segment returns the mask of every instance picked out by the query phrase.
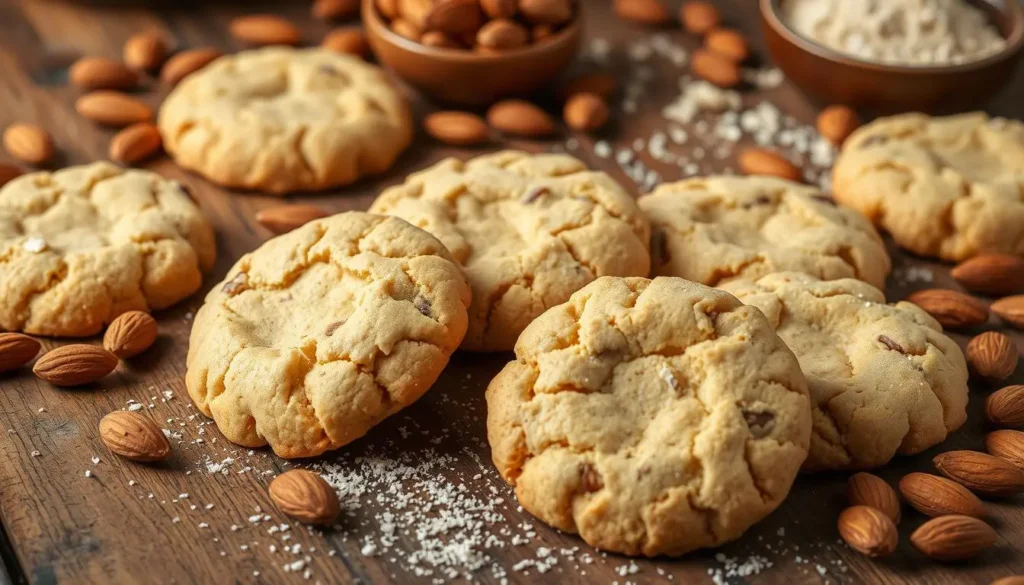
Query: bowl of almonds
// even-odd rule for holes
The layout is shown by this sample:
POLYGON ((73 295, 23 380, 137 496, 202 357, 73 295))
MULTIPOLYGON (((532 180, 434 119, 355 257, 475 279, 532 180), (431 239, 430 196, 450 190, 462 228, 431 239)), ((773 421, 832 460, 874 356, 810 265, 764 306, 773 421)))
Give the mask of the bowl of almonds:
POLYGON ((487 105, 505 97, 528 94, 546 84, 563 71, 575 56, 580 42, 582 29, 580 11, 582 3, 577 0, 363 0, 362 15, 369 42, 379 61, 411 84, 438 101, 467 106, 487 105))

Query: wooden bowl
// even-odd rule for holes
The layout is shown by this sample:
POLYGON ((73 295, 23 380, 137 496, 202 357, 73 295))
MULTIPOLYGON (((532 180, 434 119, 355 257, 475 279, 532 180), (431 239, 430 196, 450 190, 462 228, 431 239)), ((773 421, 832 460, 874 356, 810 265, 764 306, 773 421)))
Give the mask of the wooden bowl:
POLYGON ((917 111, 936 113, 956 112, 974 108, 986 102, 1012 78, 1024 43, 1024 14, 1017 0, 969 0, 972 4, 986 12, 1007 40, 1007 46, 1000 52, 979 61, 947 66, 906 66, 881 64, 859 60, 819 44, 798 34, 782 21, 780 7, 785 0, 760 0, 760 11, 767 46, 775 64, 804 92, 828 104, 838 103, 882 113, 917 111))
MULTIPOLYGON (((362 0, 362 18, 369 42, 379 62, 391 69, 408 82, 436 100, 464 106, 485 106, 505 97, 529 94, 550 82, 566 68, 576 55, 582 35, 582 17, 578 13, 573 21, 553 36, 539 43, 531 44, 523 48, 495 54, 481 54, 466 50, 430 47, 405 38, 391 31, 382 17, 378 14, 374 0, 362 0)), ((577 10, 581 10, 583 2, 577 2, 577 10)))

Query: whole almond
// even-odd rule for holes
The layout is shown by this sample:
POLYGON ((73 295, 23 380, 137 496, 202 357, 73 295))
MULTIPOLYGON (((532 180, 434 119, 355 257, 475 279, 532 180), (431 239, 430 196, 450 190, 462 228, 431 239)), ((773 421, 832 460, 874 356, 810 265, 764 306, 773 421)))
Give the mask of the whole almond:
POLYGON ((739 168, 745 175, 756 175, 773 176, 797 182, 802 181, 802 172, 798 167, 776 152, 771 150, 758 148, 748 148, 741 152, 738 159, 739 168))
POLYGON ((852 507, 860 505, 872 507, 880 511, 890 518, 894 524, 899 524, 901 516, 900 502, 894 489, 881 478, 870 473, 860 472, 850 477, 848 481, 848 490, 849 502, 852 507))
POLYGON ((912 507, 923 514, 933 517, 954 514, 966 515, 979 518, 985 516, 985 508, 980 499, 962 485, 944 477, 918 472, 912 472, 903 477, 899 483, 899 491, 912 507))
POLYGON ((11 371, 21 367, 37 355, 41 347, 40 343, 32 337, 18 333, 0 333, 0 373, 11 371))
POLYGON ((301 40, 301 32, 292 22, 279 16, 270 14, 256 14, 234 18, 229 25, 230 34, 237 40, 250 45, 260 46, 277 45, 297 45, 301 40))
POLYGON ((735 62, 714 52, 704 49, 699 49, 691 55, 691 70, 696 76, 722 88, 731 88, 737 86, 741 81, 740 69, 735 62))
POLYGON ((1024 295, 1016 295, 997 300, 991 306, 992 312, 1009 325, 1019 329, 1024 329, 1024 295))
POLYGON ((0 188, 12 180, 22 175, 23 171, 18 167, 14 165, 0 162, 0 188))
POLYGON ((526 45, 529 41, 530 33, 515 21, 504 19, 490 20, 480 28, 476 36, 477 43, 484 47, 502 50, 517 48, 526 45))
POLYGON ((961 450, 942 453, 933 459, 936 468, 944 475, 977 493, 990 496, 1008 496, 1024 491, 1024 470, 1019 469, 1011 463, 1001 458, 981 452, 961 450))
POLYGON ((973 337, 967 346, 965 354, 968 363, 976 373, 987 379, 994 380, 1004 380, 1014 373, 1018 360, 1018 350, 1013 340, 1005 334, 994 331, 988 331, 973 337))
POLYGON ((658 26, 667 23, 670 19, 670 15, 668 10, 664 4, 659 0, 614 0, 614 11, 620 18, 641 24, 658 26))
POLYGON ((598 96, 605 100, 609 99, 618 90, 618 81, 614 75, 606 73, 592 73, 579 76, 571 80, 561 89, 560 94, 563 101, 578 93, 590 93, 598 96))
POLYGON ((104 416, 99 423, 99 436, 110 451, 129 460, 140 462, 152 462, 166 459, 170 454, 171 450, 169 442, 161 429, 151 419, 136 412, 126 411, 114 411, 104 416))
POLYGON ((985 442, 986 450, 991 454, 1006 460, 1010 462, 1019 468, 1024 469, 1024 432, 1013 430, 998 430, 990 433, 985 437, 985 442))
POLYGON ((837 527, 840 535, 849 546, 860 553, 872 558, 888 556, 894 551, 898 543, 898 535, 896 527, 890 518, 880 511, 872 507, 859 505, 847 508, 838 516, 837 527))
POLYGON ((174 86, 187 76, 202 68, 222 55, 218 49, 208 47, 179 52, 166 61, 161 71, 161 81, 174 86))
POLYGON ((376 0, 375 5, 379 13, 385 18, 389 20, 399 17, 400 14, 398 4, 398 0, 376 0))
POLYGON ((433 9, 434 0, 397 0, 399 18, 413 25, 421 33, 426 29, 427 23, 426 24, 427 17, 433 9))
POLYGON ((270 207, 259 211, 256 215, 256 220, 265 227, 276 234, 286 233, 304 225, 308 222, 331 215, 327 211, 317 206, 308 204, 290 204, 270 207))
POLYGON ((108 90, 98 90, 82 96, 75 102, 75 109, 82 116, 97 123, 110 126, 121 127, 141 122, 149 122, 153 116, 153 111, 148 105, 135 98, 120 92, 108 90))
POLYGON ((293 469, 275 477, 268 489, 270 498, 279 509, 287 515, 303 523, 325 525, 333 523, 340 511, 340 507, 336 492, 320 475, 306 470, 293 469))
POLYGON ((138 84, 139 78, 137 73, 125 64, 102 57, 82 57, 69 67, 69 81, 74 85, 85 90, 108 89, 129 89, 134 87, 138 84))
POLYGON ((745 38, 740 32, 733 29, 723 28, 718 28, 709 32, 705 38, 705 48, 713 52, 723 56, 737 63, 741 63, 750 57, 750 48, 745 38))
POLYGON ((540 24, 533 27, 531 31, 531 36, 534 43, 539 43, 553 37, 557 30, 554 25, 540 24))
POLYGON ((312 8, 312 14, 315 18, 327 20, 339 20, 355 16, 359 9, 360 0, 314 0, 312 8))
POLYGON ((370 51, 369 45, 365 34, 360 28, 354 27, 346 27, 332 30, 323 38, 322 47, 336 52, 354 55, 361 57, 366 57, 370 51))
POLYGON ((491 106, 487 112, 487 121, 494 128, 507 134, 528 137, 543 137, 552 134, 555 128, 553 120, 548 114, 536 106, 523 100, 510 99, 501 101, 491 106))
POLYGON ((391 31, 405 38, 418 42, 422 34, 421 30, 412 23, 411 22, 401 18, 397 18, 392 20, 389 26, 391 31))
POLYGON ((111 160, 124 164, 135 164, 151 156, 161 148, 162 140, 158 128, 150 122, 141 122, 127 127, 120 131, 112 138, 109 148, 109 156, 111 160))
POLYGON ((480 4, 482 9, 487 16, 492 19, 508 19, 513 17, 517 13, 518 0, 480 0, 480 4))
POLYGON ((1014 576, 1009 576, 998 579, 990 583, 990 585, 1024 585, 1024 575, 1016 575, 1014 576))
POLYGON ((33 368, 36 376, 55 385, 68 387, 86 384, 96 381, 113 371, 118 363, 118 358, 104 348, 83 344, 70 344, 50 351, 37 360, 33 368))
POLYGON ((985 409, 988 420, 998 425, 1009 427, 1024 426, 1024 385, 1009 385, 989 395, 986 400, 985 409))
POLYGON ((699 35, 704 35, 719 26, 721 19, 719 12, 714 5, 710 2, 702 0, 692 0, 684 3, 680 10, 680 18, 686 31, 699 35))
POLYGON ((928 313, 944 327, 953 329, 974 327, 985 323, 988 319, 988 310, 984 304, 972 296, 956 291, 945 289, 925 289, 911 294, 906 300, 916 305, 928 313))
POLYGON ((23 162, 36 165, 42 165, 47 163, 54 157, 55 149, 51 136, 42 128, 33 124, 17 123, 9 126, 4 130, 2 140, 5 150, 13 157, 23 162))
POLYGON ((134 35, 125 42, 122 56, 126 65, 133 69, 145 71, 155 71, 165 62, 170 50, 166 37, 158 31, 145 31, 134 35))
POLYGON ((571 0, 519 0, 519 10, 522 15, 533 24, 561 24, 569 21, 572 17, 573 13, 571 0))
POLYGON ((983 521, 970 516, 956 515, 949 515, 934 518, 926 522, 913 532, 910 539, 914 547, 924 554, 931 558, 944 561, 953 561, 966 559, 976 555, 996 542, 997 534, 990 526, 983 521))
POLYGON ((460 43, 445 33, 438 31, 430 31, 422 35, 419 42, 427 46, 453 49, 461 47, 460 43))
POLYGON ((477 115, 468 112, 450 111, 440 111, 428 115, 424 120, 424 129, 432 137, 446 144, 461 146, 477 145, 489 141, 490 131, 485 121, 477 115))
POLYGON ((963 262, 952 269, 950 274, 959 283, 966 288, 974 292, 996 296, 1004 296, 1024 291, 1024 258, 1015 255, 991 253, 979 255, 963 262))
POLYGON ((819 115, 817 119, 817 129, 820 134, 835 145, 840 146, 845 142, 846 138, 854 132, 860 125, 859 117, 853 109, 842 105, 833 105, 825 108, 819 115))
POLYGON ((438 0, 433 4, 432 8, 425 18, 425 31, 436 30, 454 35, 476 32, 480 28, 484 18, 478 0, 438 0))
POLYGON ((563 115, 566 125, 575 130, 586 132, 590 132, 600 129, 607 123, 609 116, 609 107, 599 95, 588 93, 576 93, 565 103, 563 115))
POLYGON ((120 315, 112 321, 104 336, 103 345, 112 355, 122 359, 126 359, 138 355, 153 345, 157 337, 158 327, 154 318, 147 313, 140 311, 130 311, 120 315))

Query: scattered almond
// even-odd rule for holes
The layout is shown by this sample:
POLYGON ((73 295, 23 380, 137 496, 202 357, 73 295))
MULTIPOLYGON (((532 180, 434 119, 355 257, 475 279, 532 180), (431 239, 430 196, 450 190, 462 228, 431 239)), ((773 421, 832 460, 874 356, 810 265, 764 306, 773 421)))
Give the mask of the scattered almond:
POLYGON ((696 76, 722 88, 731 88, 737 86, 741 81, 740 69, 735 62, 714 52, 704 49, 699 49, 691 55, 691 70, 696 76))
POLYGON ((817 118, 817 129, 820 134, 836 146, 841 146, 845 141, 860 125, 860 120, 856 112, 847 106, 839 105, 832 105, 824 109, 817 118))
POLYGON ((51 135, 38 125, 23 123, 18 123, 8 126, 5 130, 2 137, 3 147, 11 156, 23 162, 35 165, 43 165, 51 161, 55 153, 55 149, 51 135))
POLYGON ((523 15, 531 22, 535 24, 561 24, 567 22, 571 19, 573 14, 572 7, 572 0, 519 0, 519 11, 523 15))
POLYGON ((986 400, 985 407, 987 419, 996 424, 1009 427, 1016 427, 1024 425, 1024 385, 1010 385, 990 394, 986 400))
POLYGON ((507 134, 528 137, 543 137, 552 134, 555 128, 553 120, 548 114, 536 106, 523 100, 510 99, 501 101, 491 106, 487 112, 487 121, 494 128, 507 134))
POLYGON ((750 57, 750 48, 745 38, 740 32, 733 29, 723 28, 718 28, 709 32, 705 38, 705 48, 713 52, 723 56, 737 63, 741 63, 750 57))
POLYGON ((108 89, 129 89, 135 87, 139 81, 138 74, 126 65, 116 61, 102 57, 82 57, 69 67, 69 81, 74 85, 85 90, 108 89))
POLYGON ((14 165, 0 162, 0 188, 12 180, 22 175, 23 171, 18 167, 14 165))
POLYGON ((607 73, 592 73, 579 76, 573 79, 566 84, 559 93, 563 102, 577 93, 590 93, 598 96, 605 100, 609 99, 618 90, 618 82, 615 76, 607 73))
POLYGON ((992 312, 1005 322, 1010 325, 1019 329, 1024 329, 1024 295, 1018 295, 1014 296, 1006 297, 995 302, 991 306, 992 312))
POLYGON ((132 69, 146 71, 155 71, 161 66, 168 56, 170 49, 167 41, 164 35, 157 31, 145 31, 134 35, 127 40, 123 48, 123 59, 126 65, 132 69))
POLYGON ((36 376, 57 386, 76 386, 90 383, 98 380, 113 371, 118 363, 117 357, 103 348, 85 344, 73 344, 60 347, 45 354, 34 364, 33 371, 36 376))
POLYGON ((1010 462, 1019 468, 1024 469, 1024 432, 1013 430, 998 430, 990 433, 985 437, 985 442, 986 450, 991 454, 1006 460, 1010 462))
POLYGON ((961 263, 952 269, 950 274, 956 281, 969 290, 974 292, 996 296, 1008 295, 1024 291, 1024 258, 1015 255, 993 253, 979 255, 961 263))
POLYGON ((472 33, 480 29, 483 22, 483 15, 478 0, 437 0, 426 15, 424 23, 424 30, 435 30, 454 35, 472 33))
POLYGON ((911 303, 915 304, 935 318, 945 328, 969 328, 984 324, 988 319, 988 310, 984 304, 972 296, 956 291, 945 289, 925 289, 912 294, 906 299, 911 303))
POLYGON ((370 49, 365 33, 359 27, 346 27, 332 30, 325 36, 322 42, 322 47, 336 52, 354 55, 364 58, 369 55, 370 49))
POLYGON ((600 96, 589 93, 576 93, 565 103, 563 115, 566 125, 575 130, 585 132, 592 132, 604 127, 609 117, 609 107, 600 96))
POLYGON ((850 477, 848 481, 848 494, 851 507, 860 505, 872 507, 880 511, 890 518, 894 524, 899 524, 901 516, 900 502, 894 489, 880 477, 869 473, 859 472, 850 477))
POLYGON ((164 65, 161 71, 161 81, 174 86, 187 76, 202 68, 222 55, 220 51, 211 47, 183 51, 171 57, 164 65))
POLYGON ((428 115, 424 120, 424 129, 432 137, 446 144, 461 146, 477 145, 489 140, 490 131, 485 121, 477 115, 468 112, 450 111, 440 111, 428 115))
POLYGON ((953 561, 966 559, 976 555, 996 542, 997 534, 990 526, 983 521, 973 517, 960 515, 949 515, 934 518, 926 522, 913 532, 910 538, 912 544, 921 552, 931 558, 944 561, 953 561))
POLYGON ((23 334, 13 333, 0 333, 0 373, 11 371, 21 367, 27 363, 37 355, 41 347, 39 341, 32 337, 23 334))
POLYGON ((286 233, 304 225, 308 222, 331 215, 327 211, 317 206, 308 204, 291 204, 275 206, 260 210, 256 215, 256 220, 269 230, 276 234, 286 233))
POLYGON ((631 21, 647 25, 662 25, 666 23, 670 20, 669 12, 665 5, 659 0, 614 0, 614 7, 615 13, 621 18, 631 21))
POLYGON ((149 122, 153 116, 153 111, 149 106, 137 99, 120 92, 109 90, 98 90, 82 96, 75 102, 75 109, 80 115, 97 123, 110 126, 122 127, 141 122, 149 122))
POLYGON ((976 373, 987 379, 994 380, 1004 380, 1014 373, 1018 360, 1018 350, 1013 340, 1005 334, 994 331, 988 331, 974 337, 967 345, 965 354, 968 363, 976 373))
POLYGON ((138 355, 153 345, 157 337, 158 327, 154 318, 147 313, 140 311, 130 311, 120 315, 112 321, 104 336, 103 343, 105 349, 118 358, 125 359, 138 355))
POLYGON ((151 156, 161 148, 162 140, 158 128, 150 122, 141 122, 127 127, 120 131, 112 138, 109 148, 109 156, 112 161, 130 165, 137 163, 151 156))
POLYGON ((897 530, 891 519, 882 512, 869 506, 857 505, 845 509, 839 516, 837 523, 838 531, 845 542, 853 549, 869 557, 874 558, 888 556, 896 549, 898 542, 898 535, 897 530))
POLYGON ((99 436, 110 451, 129 460, 140 462, 152 462, 166 459, 170 454, 171 450, 169 442, 161 429, 151 419, 136 412, 126 411, 114 411, 104 416, 99 423, 99 436))
POLYGON ((985 516, 985 508, 980 499, 963 486, 949 479, 926 473, 912 472, 903 477, 899 483, 899 491, 912 507, 923 514, 933 517, 954 514, 966 515, 979 518, 985 516))
POLYGON ((773 176, 797 182, 802 181, 802 172, 798 167, 775 151, 759 148, 748 148, 741 152, 738 159, 739 168, 745 175, 760 175, 773 176))
POLYGON ((303 523, 325 525, 333 523, 340 511, 340 507, 336 492, 320 475, 306 470, 292 469, 274 478, 268 489, 270 498, 279 509, 287 515, 303 523))
POLYGON ((339 20, 355 16, 358 12, 360 3, 359 0, 314 0, 312 8, 312 15, 316 18, 326 20, 339 20))
POLYGON ((1008 496, 1024 491, 1024 471, 1003 459, 989 454, 974 451, 961 450, 942 453, 933 459, 936 468, 944 475, 977 493, 990 496, 1008 496))
POLYGON ((230 34, 237 40, 250 45, 260 46, 275 45, 298 45, 301 40, 301 32, 292 22, 279 16, 271 14, 257 14, 239 17, 232 20, 229 26, 230 34))
POLYGON ((702 0, 692 0, 684 3, 680 10, 680 18, 685 29, 692 34, 704 35, 719 26, 721 22, 721 18, 719 13, 715 6, 710 2, 702 0))
POLYGON ((516 14, 518 6, 518 0, 480 0, 481 7, 486 15, 492 19, 506 19, 511 18, 516 14))

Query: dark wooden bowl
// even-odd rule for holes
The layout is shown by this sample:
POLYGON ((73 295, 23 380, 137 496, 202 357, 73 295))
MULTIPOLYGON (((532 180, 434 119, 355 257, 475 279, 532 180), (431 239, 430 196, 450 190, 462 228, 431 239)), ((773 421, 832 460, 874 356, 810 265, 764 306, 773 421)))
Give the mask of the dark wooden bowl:
MULTIPOLYGON (((578 14, 574 20, 553 36, 543 41, 520 49, 494 54, 481 54, 466 50, 430 47, 405 38, 391 31, 377 11, 374 0, 362 0, 362 18, 370 45, 380 63, 391 69, 408 82, 436 100, 463 106, 485 106, 505 97, 529 94, 550 82, 564 70, 576 55, 582 34, 582 16, 578 14)), ((583 2, 578 2, 577 10, 582 9, 583 2)))
POLYGON ((985 11, 1007 40, 1007 46, 999 53, 975 62, 946 66, 902 66, 873 63, 853 58, 821 45, 796 33, 781 20, 779 7, 785 0, 760 0, 761 18, 768 50, 777 66, 804 92, 828 104, 838 103, 881 113, 920 111, 932 113, 946 113, 968 110, 984 104, 1009 81, 1015 70, 1024 42, 1024 13, 1016 0, 970 0, 972 4, 985 11))

